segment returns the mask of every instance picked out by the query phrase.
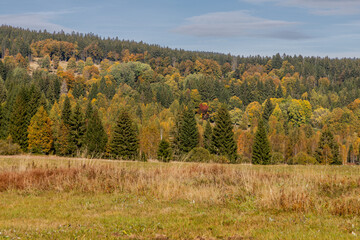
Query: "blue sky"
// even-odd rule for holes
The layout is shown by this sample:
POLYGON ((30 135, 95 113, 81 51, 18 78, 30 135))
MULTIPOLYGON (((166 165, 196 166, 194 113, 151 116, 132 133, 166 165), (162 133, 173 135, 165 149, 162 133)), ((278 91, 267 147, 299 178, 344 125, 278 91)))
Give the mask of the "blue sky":
POLYGON ((276 53, 299 54, 306 56, 355 57, 360 57, 360 0, 226 0, 221 1, 211 0, 101 0, 65 0, 59 1, 29 0, 1 0, 0 5, 0 24, 5 24, 39 30, 58 31, 62 29, 67 32, 76 31, 86 33, 91 32, 106 37, 114 37, 156 44, 173 48, 230 53, 236 55, 272 55, 276 53))

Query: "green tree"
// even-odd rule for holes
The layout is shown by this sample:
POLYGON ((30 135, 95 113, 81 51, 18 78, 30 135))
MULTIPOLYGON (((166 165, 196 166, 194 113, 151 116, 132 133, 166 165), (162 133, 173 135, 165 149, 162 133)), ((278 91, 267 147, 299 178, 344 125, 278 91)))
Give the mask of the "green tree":
POLYGON ((30 123, 31 118, 33 117, 36 112, 42 101, 40 92, 33 85, 29 88, 26 86, 22 87, 17 95, 10 115, 10 119, 9 132, 13 139, 14 143, 18 143, 24 151, 28 149, 28 127, 30 123))
POLYGON ((73 154, 77 151, 81 151, 83 146, 84 146, 84 139, 86 131, 84 116, 81 110, 79 103, 77 103, 74 112, 71 114, 69 122, 69 153, 73 154))
POLYGON ((66 96, 63 107, 62 112, 61 119, 66 126, 69 126, 70 124, 70 119, 72 114, 70 100, 68 97, 69 96, 66 96))
POLYGON ((274 109, 274 108, 273 104, 272 104, 270 99, 267 99, 265 103, 265 104, 262 116, 265 121, 267 122, 269 119, 274 109))
POLYGON ((139 142, 136 127, 132 121, 129 114, 126 110, 122 110, 119 116, 115 126, 113 130, 113 133, 110 145, 111 153, 114 158, 130 159, 134 159, 138 156, 139 142))
POLYGON ((275 97, 278 98, 283 98, 284 96, 281 85, 279 85, 276 91, 275 97))
POLYGON ((169 162, 171 160, 172 154, 172 150, 169 142, 163 139, 164 140, 161 140, 159 145, 157 153, 158 159, 164 162, 169 162))
POLYGON ((195 115, 191 107, 186 107, 182 115, 179 131, 179 146, 180 150, 182 153, 186 153, 190 152, 193 148, 198 146, 199 142, 199 135, 195 117, 195 115))
POLYGON ((217 112, 215 120, 215 126, 213 130, 212 141, 212 151, 216 154, 226 156, 230 162, 234 163, 237 158, 237 146, 235 142, 234 137, 233 128, 230 116, 228 110, 225 106, 221 106, 217 112))
POLYGON ((258 128, 255 135, 255 138, 253 146, 252 155, 252 164, 261 164, 265 165, 270 164, 271 158, 271 153, 269 141, 267 135, 265 128, 264 123, 261 119, 258 124, 258 128))
POLYGON ((51 129, 52 125, 51 121, 46 111, 41 105, 36 114, 32 118, 28 130, 28 148, 31 152, 38 153, 43 153, 48 154, 53 146, 53 138, 51 129))
POLYGON ((0 104, 5 101, 6 101, 7 95, 7 90, 4 83, 3 79, 0 76, 0 104))
POLYGON ((341 165, 342 163, 339 157, 339 147, 335 140, 333 135, 329 129, 325 126, 322 132, 319 143, 318 142, 318 147, 315 153, 315 157, 318 162, 322 164, 341 165))
POLYGON ((100 118, 98 114, 97 110, 90 110, 89 116, 87 123, 87 128, 85 137, 88 154, 93 155, 91 156, 96 156, 105 152, 105 148, 108 140, 108 137, 103 126, 100 118))
POLYGON ((210 122, 211 121, 206 121, 205 130, 204 129, 203 139, 204 143, 203 141, 204 148, 210 151, 211 147, 212 135, 212 128, 210 122))

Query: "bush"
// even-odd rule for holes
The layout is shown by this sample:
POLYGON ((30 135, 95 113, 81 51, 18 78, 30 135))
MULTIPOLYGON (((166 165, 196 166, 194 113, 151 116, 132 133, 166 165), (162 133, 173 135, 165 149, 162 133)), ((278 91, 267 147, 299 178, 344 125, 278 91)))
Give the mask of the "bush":
POLYGON ((230 163, 230 161, 226 156, 220 155, 213 155, 213 162, 218 163, 230 163))
POLYGON ((274 165, 279 164, 284 164, 285 162, 285 160, 283 154, 278 152, 274 152, 272 153, 272 157, 270 163, 270 164, 274 165))
POLYGON ((247 164, 251 163, 251 159, 241 154, 239 155, 238 156, 236 163, 243 164, 247 164))
POLYGON ((317 160, 313 157, 304 152, 300 152, 294 157, 289 161, 293 164, 303 165, 316 164, 317 162, 317 160))
POLYGON ((195 147, 197 148, 193 148, 187 155, 184 160, 184 161, 189 162, 210 162, 211 158, 211 154, 210 153, 207 149, 200 147, 195 147))
POLYGON ((161 141, 159 145, 157 153, 158 159, 159 160, 165 162, 169 162, 171 160, 172 156, 172 150, 169 142, 165 140, 161 140, 161 141))
POLYGON ((10 141, 0 140, 0 155, 15 155, 21 153, 21 149, 19 145, 15 143, 15 144, 10 141))

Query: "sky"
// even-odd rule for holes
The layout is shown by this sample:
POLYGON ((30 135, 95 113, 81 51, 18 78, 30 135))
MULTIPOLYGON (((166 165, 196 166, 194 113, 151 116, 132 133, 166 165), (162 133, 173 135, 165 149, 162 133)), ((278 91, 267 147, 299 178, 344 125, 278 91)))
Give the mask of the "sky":
POLYGON ((271 56, 277 53, 290 55, 342 57, 360 57, 360 0, 210 0, 63 0, 59 1, 45 0, 1 0, 0 5, 0 25, 3 24, 37 30, 74 32, 92 33, 105 37, 118 37, 122 39, 140 41, 178 49, 207 51, 246 56, 253 55, 271 56))

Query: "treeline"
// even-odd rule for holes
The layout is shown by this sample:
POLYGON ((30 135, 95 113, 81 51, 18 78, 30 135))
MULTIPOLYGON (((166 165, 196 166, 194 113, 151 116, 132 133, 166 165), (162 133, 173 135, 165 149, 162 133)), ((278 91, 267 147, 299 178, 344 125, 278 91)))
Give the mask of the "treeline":
POLYGON ((171 159, 182 161, 250 162, 261 164, 325 164, 358 163, 360 158, 360 140, 359 136, 360 114, 358 59, 335 59, 294 56, 252 57, 247 58, 218 54, 189 52, 164 48, 133 42, 120 46, 124 41, 113 39, 102 39, 93 35, 36 32, 3 26, 0 30, 0 37, 12 40, 3 44, 3 58, 0 62, 0 127, 1 148, 8 146, 12 153, 17 145, 26 152, 75 156, 91 156, 143 160, 155 158, 167 161, 171 159), (156 55, 154 49, 160 51, 162 55, 156 55), (137 45, 145 47, 135 50, 137 45), (19 38, 23 43, 16 45, 19 38))

